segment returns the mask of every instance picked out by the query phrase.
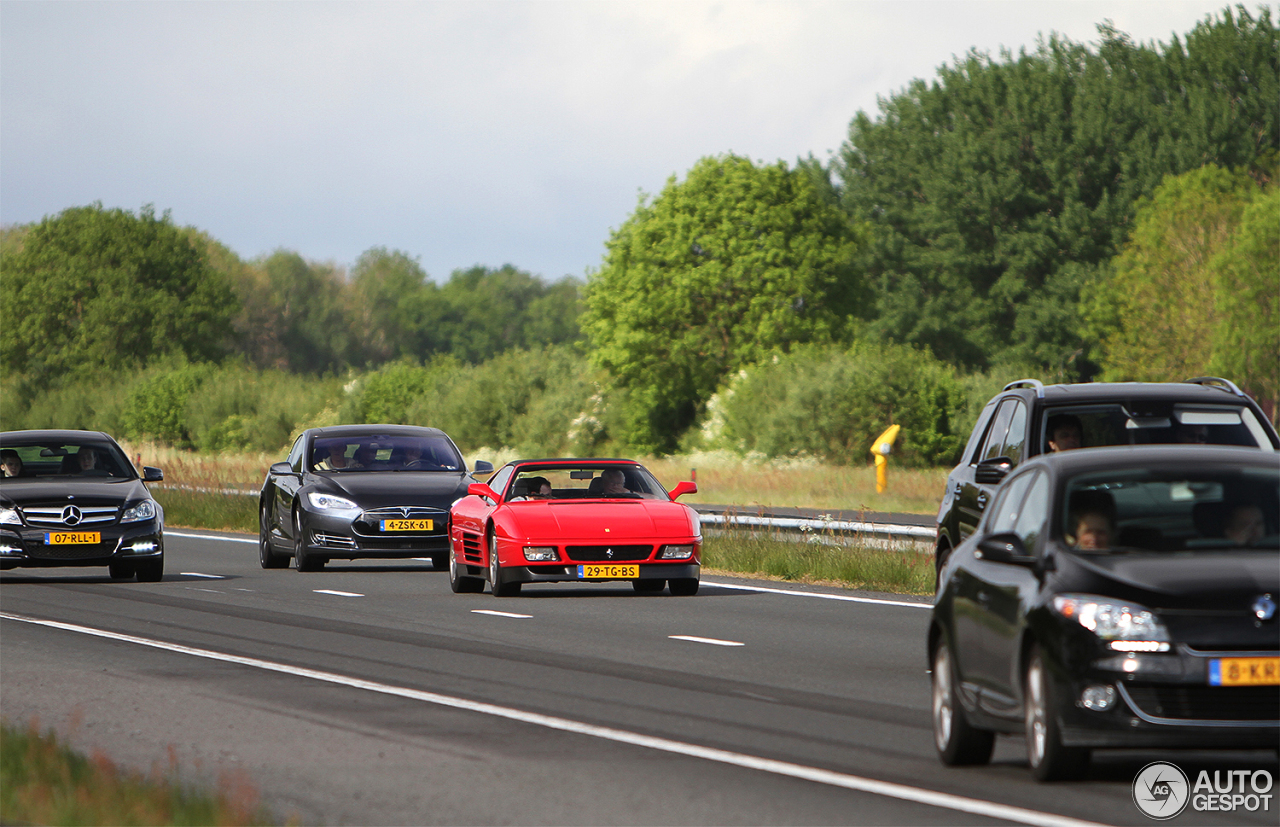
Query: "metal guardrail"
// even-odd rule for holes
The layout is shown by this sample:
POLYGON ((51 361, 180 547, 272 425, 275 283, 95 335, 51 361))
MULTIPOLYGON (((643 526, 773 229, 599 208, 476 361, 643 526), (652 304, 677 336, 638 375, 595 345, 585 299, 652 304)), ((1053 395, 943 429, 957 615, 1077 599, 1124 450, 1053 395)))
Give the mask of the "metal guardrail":
MULTIPOLYGON (((700 522, 703 526, 729 528, 738 527, 768 529, 783 532, 794 532, 816 536, 835 534, 868 535, 885 538, 909 538, 932 541, 936 536, 935 528, 923 526, 835 519, 825 516, 813 518, 779 517, 741 514, 728 511, 721 513, 700 513, 700 522)), ((183 485, 151 484, 156 488, 228 495, 257 496, 260 491, 232 488, 219 488, 183 485)))

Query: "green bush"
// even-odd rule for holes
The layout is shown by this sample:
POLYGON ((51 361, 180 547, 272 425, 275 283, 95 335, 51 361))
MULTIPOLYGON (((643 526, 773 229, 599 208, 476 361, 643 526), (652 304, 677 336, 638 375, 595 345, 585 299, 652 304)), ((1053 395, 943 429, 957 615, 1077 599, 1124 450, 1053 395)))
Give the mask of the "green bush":
POLYGON ((262 371, 231 363, 213 372, 187 399, 184 413, 191 440, 196 447, 204 451, 253 450, 270 452, 286 446, 298 425, 313 418, 328 405, 335 404, 342 393, 341 379, 292 374, 276 370, 262 371))
POLYGON ((893 453, 904 466, 950 465, 968 435, 962 425, 967 413, 965 389, 954 370, 925 352, 902 346, 860 343, 846 349, 835 346, 807 346, 740 371, 711 406, 702 436, 708 447, 760 453, 770 457, 810 455, 835 464, 868 463, 871 444, 891 423, 902 426, 893 453))

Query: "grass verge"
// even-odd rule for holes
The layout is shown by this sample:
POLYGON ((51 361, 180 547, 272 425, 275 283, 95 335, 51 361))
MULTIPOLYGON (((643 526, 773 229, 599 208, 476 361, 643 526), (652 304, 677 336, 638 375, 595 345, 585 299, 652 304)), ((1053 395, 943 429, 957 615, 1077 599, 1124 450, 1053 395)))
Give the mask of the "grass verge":
POLYGON ((168 767, 155 769, 150 777, 121 769, 101 753, 87 757, 61 742, 52 728, 41 734, 35 722, 25 728, 0 720, 0 824, 82 825, 87 824, 138 825, 267 825, 280 823, 261 805, 258 789, 243 777, 224 776, 213 793, 183 781, 171 753, 168 767))
POLYGON ((809 583, 829 583, 840 587, 914 595, 934 595, 935 575, 933 557, 930 551, 912 548, 896 549, 873 548, 856 542, 845 546, 835 538, 814 537, 805 542, 758 534, 743 530, 732 530, 704 536, 703 568, 717 571, 809 583))

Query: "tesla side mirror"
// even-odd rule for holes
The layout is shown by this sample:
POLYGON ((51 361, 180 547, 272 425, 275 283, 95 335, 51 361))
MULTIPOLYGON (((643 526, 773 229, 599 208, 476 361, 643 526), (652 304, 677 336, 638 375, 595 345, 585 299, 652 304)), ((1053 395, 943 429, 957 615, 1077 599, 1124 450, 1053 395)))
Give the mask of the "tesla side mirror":
POLYGON ((163 481, 164 477, 162 470, 156 467, 144 466, 143 469, 143 482, 156 482, 163 481))
POLYGON ((996 457, 981 461, 978 465, 975 472, 975 481, 980 484, 999 484, 1012 469, 1013 465, 1010 459, 1006 457, 996 457))
POLYGON ((488 474, 493 472, 494 468, 493 464, 487 461, 477 460, 475 463, 474 472, 479 473, 488 474))
POLYGON ((291 465, 287 462, 282 461, 275 463, 270 466, 270 473, 280 475, 295 473, 291 465))
POLYGON ((692 494, 697 493, 697 486, 695 482, 689 481, 681 481, 669 492, 672 500, 676 500, 681 496, 685 494, 692 494))
POLYGON ((1003 532, 987 536, 978 541, 975 555, 983 559, 993 562, 1020 565, 1031 565, 1035 563, 1035 558, 1027 554, 1021 538, 1014 532, 1003 532))
POLYGON ((498 495, 485 483, 470 483, 467 488, 468 495, 473 495, 482 497, 488 499, 495 504, 499 499, 498 495))

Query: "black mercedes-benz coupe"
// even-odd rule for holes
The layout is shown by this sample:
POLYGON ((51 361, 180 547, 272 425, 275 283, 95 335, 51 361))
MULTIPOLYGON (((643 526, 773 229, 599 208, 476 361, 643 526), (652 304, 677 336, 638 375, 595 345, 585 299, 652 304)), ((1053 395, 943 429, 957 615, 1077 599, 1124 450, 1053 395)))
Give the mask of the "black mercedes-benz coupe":
POLYGON ((162 579, 164 566, 163 512, 144 484, 164 479, 159 468, 144 467, 140 476, 118 444, 106 433, 70 430, 35 430, 0 432, 0 551, 0 567, 107 566, 112 578, 156 582, 162 579))
POLYGON ((936 747, 945 764, 979 764, 989 760, 996 733, 1025 733, 1029 765, 1040 780, 1079 776, 1086 770, 1091 750, 1102 748, 1280 748, 1280 466, 1276 453, 1234 446, 1113 447, 1045 455, 1022 464, 1001 484, 977 528, 946 560, 928 637, 936 747))
MULTIPOLYGON (((467 471, 458 448, 442 430, 404 425, 348 425, 307 430, 296 439, 286 460, 272 465, 264 481, 259 504, 260 526, 259 556, 262 568, 284 568, 292 556, 298 571, 318 571, 331 559, 394 558, 429 558, 440 571, 448 568, 450 506, 467 494, 467 486, 476 481, 467 471)), ((478 460, 475 471, 492 472, 492 464, 478 460)))

